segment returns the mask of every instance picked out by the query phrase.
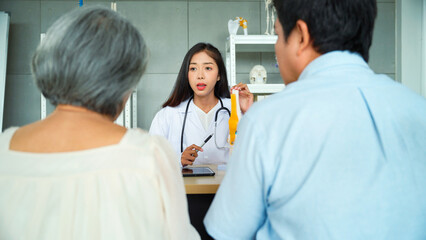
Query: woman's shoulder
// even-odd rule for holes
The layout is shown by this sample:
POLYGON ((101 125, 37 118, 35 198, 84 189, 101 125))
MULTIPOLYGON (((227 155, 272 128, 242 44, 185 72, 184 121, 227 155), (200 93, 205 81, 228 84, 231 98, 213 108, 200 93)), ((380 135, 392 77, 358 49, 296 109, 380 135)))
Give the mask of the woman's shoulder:
POLYGON ((225 102, 229 102, 230 104, 231 99, 226 97, 222 97, 220 98, 225 104, 225 102))
POLYGON ((227 107, 231 107, 231 99, 229 98, 221 97, 221 101, 222 100, 224 106, 227 107))
POLYGON ((144 130, 139 128, 130 128, 132 129, 128 129, 122 140, 121 139, 120 145, 125 146, 135 146, 140 148, 141 147, 145 146, 149 143, 153 141, 150 135, 144 130))
POLYGON ((157 119, 170 119, 173 115, 181 113, 185 113, 186 107, 188 103, 188 100, 182 102, 177 106, 168 106, 164 107, 157 112, 154 118, 154 120, 157 119))
POLYGON ((133 146, 139 149, 143 149, 145 147, 151 148, 154 147, 163 147, 163 145, 167 145, 167 141, 164 137, 156 135, 152 135, 148 133, 148 132, 139 128, 131 128, 133 129, 128 129, 127 132, 120 143, 120 145, 126 145, 130 147, 133 146))
MULTIPOLYGON (((172 147, 168 141, 163 136, 157 135, 152 135, 147 132, 143 130, 138 128, 129 129, 122 141, 120 145, 126 146, 126 148, 132 149, 142 152, 145 158, 147 155, 156 156, 166 156, 164 155, 172 156, 173 162, 175 162, 175 157, 173 156, 175 153, 172 147)), ((169 159, 165 158, 165 162, 169 162, 169 159)), ((157 162, 156 164, 162 164, 157 162)))
POLYGON ((188 106, 189 99, 188 99, 184 101, 183 101, 178 105, 174 107, 168 106, 164 108, 170 109, 174 109, 173 110, 181 112, 181 111, 185 111, 187 104, 188 106))
POLYGON ((186 105, 187 101, 183 101, 185 102, 181 102, 178 106, 168 106, 164 107, 158 111, 156 115, 162 115, 176 113, 181 112, 183 108, 183 112, 184 111, 186 110, 184 109, 186 105))

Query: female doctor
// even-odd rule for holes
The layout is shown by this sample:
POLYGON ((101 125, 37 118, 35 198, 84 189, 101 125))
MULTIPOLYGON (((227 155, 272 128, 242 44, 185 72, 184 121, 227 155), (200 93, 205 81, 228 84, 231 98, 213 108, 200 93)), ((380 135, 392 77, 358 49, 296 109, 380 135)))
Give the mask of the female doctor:
MULTIPOLYGON (((185 56, 173 90, 168 100, 163 104, 163 108, 157 113, 152 122, 150 129, 150 134, 163 136, 168 139, 176 151, 181 157, 180 161, 182 166, 197 164, 222 164, 226 163, 229 156, 229 143, 227 142, 229 133, 229 127, 228 123, 231 107, 230 95, 225 67, 220 53, 217 48, 207 43, 198 43, 191 48, 185 56), (205 144, 202 148, 200 147, 210 134, 214 134, 205 144)), ((242 113, 248 110, 253 102, 253 96, 250 92, 246 84, 240 83, 232 88, 239 90, 240 105, 242 113)))

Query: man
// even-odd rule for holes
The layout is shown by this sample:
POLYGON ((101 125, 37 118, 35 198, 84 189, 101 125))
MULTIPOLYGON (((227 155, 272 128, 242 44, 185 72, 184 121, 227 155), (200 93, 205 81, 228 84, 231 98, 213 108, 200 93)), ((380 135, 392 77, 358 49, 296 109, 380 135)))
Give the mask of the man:
POLYGON ((367 65, 377 7, 375 0, 274 0, 278 17, 275 26, 278 37, 275 49, 281 75, 287 85, 284 91, 274 95, 253 106, 240 122, 236 146, 230 160, 227 173, 204 220, 208 232, 217 239, 426 239, 426 100, 386 76, 375 74, 367 65))

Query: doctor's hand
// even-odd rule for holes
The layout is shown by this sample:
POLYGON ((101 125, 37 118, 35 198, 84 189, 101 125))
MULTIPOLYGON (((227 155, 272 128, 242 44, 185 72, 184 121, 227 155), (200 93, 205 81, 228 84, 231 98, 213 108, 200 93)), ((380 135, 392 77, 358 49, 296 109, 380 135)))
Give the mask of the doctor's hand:
POLYGON ((240 82, 241 83, 239 83, 231 88, 231 92, 232 94, 232 89, 239 90, 239 101, 241 110, 243 114, 248 110, 253 103, 254 99, 253 94, 250 92, 248 87, 247 84, 244 84, 240 82))
POLYGON ((190 145, 192 146, 187 147, 181 155, 181 163, 183 167, 187 166, 188 165, 193 165, 193 163, 198 156, 198 151, 202 151, 204 150, 200 147, 194 144, 190 145))

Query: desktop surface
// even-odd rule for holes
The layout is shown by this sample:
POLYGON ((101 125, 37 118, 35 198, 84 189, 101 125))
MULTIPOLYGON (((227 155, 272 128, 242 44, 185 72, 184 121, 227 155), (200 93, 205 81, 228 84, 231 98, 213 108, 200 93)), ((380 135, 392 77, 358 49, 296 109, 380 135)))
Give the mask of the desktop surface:
POLYGON ((186 194, 215 194, 219 186, 222 181, 226 171, 221 167, 218 168, 218 165, 197 165, 193 167, 208 167, 212 169, 215 173, 215 175, 213 176, 204 176, 188 177, 184 177, 184 182, 185 186, 186 194))

